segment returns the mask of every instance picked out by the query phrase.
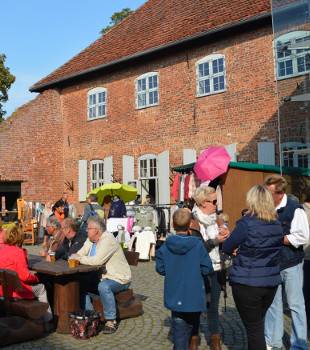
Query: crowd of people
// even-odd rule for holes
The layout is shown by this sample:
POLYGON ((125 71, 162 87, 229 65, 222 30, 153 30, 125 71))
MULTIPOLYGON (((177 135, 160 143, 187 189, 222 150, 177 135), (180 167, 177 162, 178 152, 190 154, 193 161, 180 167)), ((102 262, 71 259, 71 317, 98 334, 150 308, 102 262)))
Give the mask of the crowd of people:
POLYGON ((229 279, 235 304, 246 330, 249 350, 282 349, 283 327, 283 306, 286 302, 291 315, 292 321, 290 344, 292 349, 307 350, 307 316, 309 321, 310 312, 309 305, 309 225, 310 191, 306 192, 305 205, 301 205, 286 195, 287 183, 285 178, 279 175, 269 175, 264 184, 251 187, 246 196, 247 208, 241 212, 241 217, 231 233, 226 227, 227 215, 220 217, 216 214, 217 199, 214 188, 201 185, 194 193, 195 206, 191 209, 180 209, 174 214, 173 222, 177 236, 169 236, 164 245, 156 252, 156 269, 158 273, 165 276, 164 299, 165 306, 171 311, 173 341, 175 350, 198 349, 199 341, 199 315, 207 309, 208 328, 211 335, 210 350, 218 350, 222 349, 219 331, 219 298, 224 272, 227 268, 227 254, 232 257, 232 266, 228 268, 229 279))
MULTIPOLYGON (((227 213, 217 213, 217 195, 214 188, 204 185, 196 188, 191 207, 177 209, 173 215, 173 227, 175 232, 169 234, 157 244, 156 257, 156 271, 164 277, 164 304, 171 312, 171 333, 175 350, 198 349, 200 341, 199 329, 201 312, 206 314, 210 337, 209 344, 211 350, 222 350, 219 317, 219 303, 221 291, 226 288, 225 284, 228 277, 236 307, 246 330, 249 350, 281 349, 283 334, 283 309, 286 304, 291 314, 292 322, 290 343, 292 349, 307 350, 307 319, 310 315, 310 280, 309 276, 310 262, 309 232, 310 210, 310 191, 306 193, 305 204, 301 205, 286 194, 287 182, 281 175, 269 175, 263 184, 256 185, 249 190, 246 196, 246 209, 242 211, 235 227, 230 232, 227 213)), ((105 322, 103 332, 110 334, 116 332, 118 327, 115 294, 129 288, 131 281, 131 271, 124 254, 122 241, 106 229, 107 219, 112 216, 126 217, 126 207, 120 198, 105 197, 101 207, 95 195, 90 195, 84 208, 84 213, 80 221, 69 216, 69 206, 66 198, 62 198, 54 204, 45 223, 45 234, 40 254, 47 261, 62 259, 76 259, 82 264, 105 266, 102 270, 80 277, 81 307, 92 311, 94 294, 98 294, 103 306, 105 322)), ((17 224, 11 224, 7 226, 0 224, 0 268, 11 269, 18 273, 23 288, 13 297, 22 298, 37 298, 41 301, 48 302, 46 289, 52 288, 46 281, 41 281, 29 271, 26 251, 22 247, 23 235, 17 224)), ((128 248, 134 249, 143 230, 150 246, 157 242, 151 228, 136 227, 132 232, 135 243, 128 248)), ((52 319, 52 312, 50 306, 43 320, 48 326, 52 319)))

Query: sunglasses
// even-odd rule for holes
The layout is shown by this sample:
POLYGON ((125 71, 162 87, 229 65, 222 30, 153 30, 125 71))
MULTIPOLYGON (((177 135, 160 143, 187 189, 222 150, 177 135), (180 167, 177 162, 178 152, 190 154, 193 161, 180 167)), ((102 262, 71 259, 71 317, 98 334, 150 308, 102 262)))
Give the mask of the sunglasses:
POLYGON ((217 203, 217 199, 211 201, 207 201, 208 203, 212 203, 214 205, 218 204, 217 203))

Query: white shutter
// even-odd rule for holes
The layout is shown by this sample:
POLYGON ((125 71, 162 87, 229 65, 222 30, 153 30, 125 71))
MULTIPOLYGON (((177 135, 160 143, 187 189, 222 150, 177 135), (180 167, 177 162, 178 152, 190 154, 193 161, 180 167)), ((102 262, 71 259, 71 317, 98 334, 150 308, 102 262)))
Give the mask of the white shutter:
POLYGON ((134 180, 134 157, 125 155, 123 155, 122 163, 123 167, 123 183, 126 184, 129 182, 134 180))
POLYGON ((78 172, 79 176, 78 177, 78 182, 79 198, 79 202, 84 201, 86 200, 87 192, 87 160, 79 160, 78 167, 79 167, 78 172))
POLYGON ((191 163, 196 162, 196 150, 194 149, 183 149, 183 164, 187 164, 191 163))
POLYGON ((231 157, 231 161, 236 162, 237 160, 237 144, 235 143, 231 144, 225 146, 226 150, 230 156, 231 157))
POLYGON ((166 204, 170 203, 170 191, 169 170, 169 151, 164 151, 158 155, 158 194, 159 192, 158 204, 166 204))
POLYGON ((275 165, 275 146, 274 142, 258 142, 258 162, 259 164, 270 165, 275 165))
POLYGON ((113 173, 113 159, 111 155, 110 157, 108 157, 104 158, 104 182, 105 184, 110 183, 112 183, 113 173))

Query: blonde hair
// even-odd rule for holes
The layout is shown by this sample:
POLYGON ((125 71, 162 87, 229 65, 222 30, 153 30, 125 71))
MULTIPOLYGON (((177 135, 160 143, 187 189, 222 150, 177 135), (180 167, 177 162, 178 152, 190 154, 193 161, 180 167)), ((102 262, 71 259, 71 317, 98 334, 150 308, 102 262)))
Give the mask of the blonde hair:
POLYGON ((8 225, 3 225, 2 227, 4 230, 4 243, 5 243, 9 245, 21 247, 23 243, 24 240, 23 233, 20 227, 15 224, 6 224, 8 225))
POLYGON ((202 205, 205 201, 210 199, 210 194, 211 194, 215 193, 215 189, 213 187, 205 186, 201 186, 196 189, 193 197, 195 201, 198 206, 202 205))
POLYGON ((178 231, 187 231, 189 228, 191 222, 192 216, 191 212, 189 209, 185 208, 181 208, 181 209, 176 210, 173 215, 173 225, 175 230, 178 231))
POLYGON ((277 174, 273 174, 266 177, 264 183, 267 186, 274 185, 276 193, 283 193, 285 192, 287 187, 287 183, 286 179, 282 176, 277 174))
POLYGON ((273 199, 271 194, 266 186, 258 185, 254 185, 247 193, 246 198, 247 206, 249 210, 247 211, 252 215, 256 215, 260 219, 266 221, 272 221, 276 220, 276 212, 273 199))

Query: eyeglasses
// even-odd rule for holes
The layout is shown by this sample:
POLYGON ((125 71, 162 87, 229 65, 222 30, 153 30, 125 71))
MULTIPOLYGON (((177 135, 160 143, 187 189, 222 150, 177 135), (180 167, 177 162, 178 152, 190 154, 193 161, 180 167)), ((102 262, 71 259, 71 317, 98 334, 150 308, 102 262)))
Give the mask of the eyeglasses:
POLYGON ((211 201, 207 201, 208 203, 212 203, 214 205, 218 204, 217 203, 217 199, 211 201))

